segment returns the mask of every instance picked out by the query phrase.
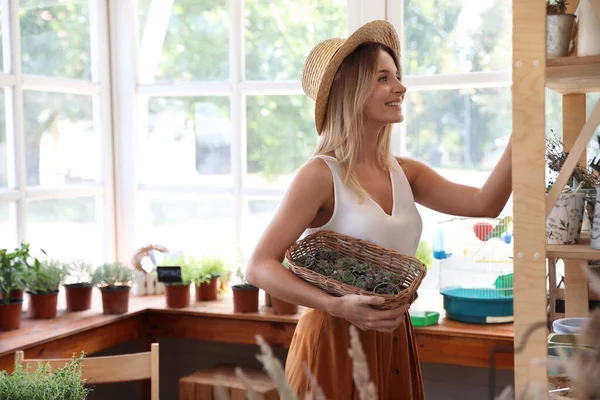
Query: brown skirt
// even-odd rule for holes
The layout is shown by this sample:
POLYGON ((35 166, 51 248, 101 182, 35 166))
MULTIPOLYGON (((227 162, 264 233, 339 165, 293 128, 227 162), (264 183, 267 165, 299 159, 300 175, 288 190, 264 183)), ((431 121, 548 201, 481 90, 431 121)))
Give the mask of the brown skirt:
MULTIPOLYGON (((349 322, 322 311, 307 309, 302 316, 295 330, 286 362, 286 376, 293 390, 302 398, 310 391, 310 384, 301 364, 305 361, 328 399, 360 399, 352 377, 352 360, 347 352, 350 347, 349 332, 349 322)), ((403 322, 393 333, 386 333, 358 330, 362 346, 368 360, 370 379, 377 386, 378 400, 424 400, 424 391, 414 332, 410 319, 407 312, 403 322)))

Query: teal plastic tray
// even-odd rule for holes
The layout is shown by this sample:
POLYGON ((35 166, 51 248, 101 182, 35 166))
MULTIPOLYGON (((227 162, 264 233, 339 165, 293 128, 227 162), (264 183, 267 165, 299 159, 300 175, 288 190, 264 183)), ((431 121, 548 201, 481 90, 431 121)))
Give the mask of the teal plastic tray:
POLYGON ((499 295, 499 291, 495 289, 479 288, 451 288, 442 291, 444 306, 448 319, 469 323, 480 324, 503 323, 512 322, 514 313, 513 308, 513 297, 506 295, 499 295))

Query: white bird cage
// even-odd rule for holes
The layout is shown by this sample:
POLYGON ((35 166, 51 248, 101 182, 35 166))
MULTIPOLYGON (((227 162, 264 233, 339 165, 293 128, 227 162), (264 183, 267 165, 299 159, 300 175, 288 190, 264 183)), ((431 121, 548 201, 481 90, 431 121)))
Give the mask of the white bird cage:
POLYGON ((503 218, 456 218, 440 223, 434 240, 433 249, 434 258, 439 260, 440 272, 440 291, 442 295, 447 318, 464 322, 481 324, 511 322, 513 318, 513 260, 512 217, 503 218))

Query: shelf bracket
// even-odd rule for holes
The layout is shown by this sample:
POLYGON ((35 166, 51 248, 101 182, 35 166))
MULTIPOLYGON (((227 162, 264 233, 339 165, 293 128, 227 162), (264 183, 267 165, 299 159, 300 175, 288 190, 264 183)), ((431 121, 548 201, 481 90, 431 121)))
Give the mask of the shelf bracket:
POLYGON ((580 158, 587 146, 596 129, 600 124, 600 102, 599 100, 585 124, 572 148, 569 152, 568 156, 559 174, 550 191, 546 196, 546 218, 547 218, 559 197, 560 193, 569 179, 580 158))

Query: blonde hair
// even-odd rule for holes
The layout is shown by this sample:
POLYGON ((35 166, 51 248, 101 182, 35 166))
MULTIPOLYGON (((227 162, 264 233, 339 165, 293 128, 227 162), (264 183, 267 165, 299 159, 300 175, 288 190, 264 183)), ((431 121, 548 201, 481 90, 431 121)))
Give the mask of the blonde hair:
MULTIPOLYGON (((341 168, 344 183, 355 189, 360 197, 369 197, 368 193, 363 188, 356 177, 354 170, 362 151, 362 143, 361 138, 363 122, 363 113, 375 82, 376 74, 377 59, 380 49, 388 52, 393 58, 397 68, 400 69, 398 60, 391 49, 379 43, 368 42, 361 45, 343 61, 335 75, 329 95, 323 130, 314 155, 326 155, 333 152, 341 168)), ((392 166, 390 159, 390 140, 392 127, 389 123, 377 135, 377 159, 380 166, 388 171, 392 166)))

